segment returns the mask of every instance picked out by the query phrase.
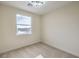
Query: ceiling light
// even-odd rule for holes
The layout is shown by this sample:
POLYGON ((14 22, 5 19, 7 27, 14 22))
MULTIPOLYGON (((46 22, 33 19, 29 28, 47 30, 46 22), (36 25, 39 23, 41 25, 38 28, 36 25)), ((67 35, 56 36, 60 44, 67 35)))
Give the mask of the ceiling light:
POLYGON ((37 8, 37 7, 41 7, 47 2, 43 1, 29 1, 27 5, 30 6, 37 8))

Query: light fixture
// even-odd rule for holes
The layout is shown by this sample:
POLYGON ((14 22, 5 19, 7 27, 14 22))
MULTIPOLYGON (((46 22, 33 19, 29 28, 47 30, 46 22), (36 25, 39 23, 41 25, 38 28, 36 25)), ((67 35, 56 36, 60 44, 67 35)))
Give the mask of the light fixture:
POLYGON ((26 5, 31 6, 37 8, 41 7, 47 2, 43 1, 28 1, 28 4, 26 5))

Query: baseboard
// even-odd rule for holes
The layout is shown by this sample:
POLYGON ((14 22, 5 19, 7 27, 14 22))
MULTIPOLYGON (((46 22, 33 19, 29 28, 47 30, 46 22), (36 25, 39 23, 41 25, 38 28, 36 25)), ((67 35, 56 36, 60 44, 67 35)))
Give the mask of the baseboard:
POLYGON ((54 48, 66 53, 67 53, 76 57, 79 58, 79 56, 73 55, 75 54, 70 53, 67 51, 61 49, 54 46, 52 46, 44 42, 40 42, 52 48, 54 48))
POLYGON ((0 55, 11 52, 15 50, 22 49, 22 48, 30 46, 41 42, 39 41, 35 42, 33 42, 33 43, 26 46, 24 46, 14 49, 7 51, 0 53, 0 55))
POLYGON ((40 43, 44 44, 52 48, 54 48, 66 53, 67 53, 76 57, 79 58, 79 56, 77 56, 73 54, 63 50, 54 46, 52 46, 44 42, 40 41, 33 43, 29 45, 25 46, 15 49, 11 50, 1 53, 0 54, 0 55, 11 52, 12 51, 24 48, 35 44, 40 43))

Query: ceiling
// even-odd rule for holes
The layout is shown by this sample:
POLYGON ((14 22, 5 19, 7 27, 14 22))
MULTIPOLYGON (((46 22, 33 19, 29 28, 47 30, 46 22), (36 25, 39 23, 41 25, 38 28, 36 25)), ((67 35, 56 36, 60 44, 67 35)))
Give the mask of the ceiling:
POLYGON ((72 2, 68 1, 47 1, 45 5, 44 3, 44 6, 40 8, 36 8, 27 6, 28 1, 0 1, 0 4, 6 5, 19 8, 25 10, 39 15, 43 15, 49 12, 51 12, 51 11, 64 6, 65 5, 67 5, 72 2))

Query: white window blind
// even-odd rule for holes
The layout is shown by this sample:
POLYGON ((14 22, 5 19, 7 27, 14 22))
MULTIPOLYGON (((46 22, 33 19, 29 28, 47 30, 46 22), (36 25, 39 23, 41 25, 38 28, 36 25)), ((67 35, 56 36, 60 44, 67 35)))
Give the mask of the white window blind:
POLYGON ((32 29, 31 22, 31 20, 32 22, 31 17, 25 16, 18 14, 16 14, 16 22, 17 34, 16 32, 17 35, 28 34, 32 34, 32 29))

